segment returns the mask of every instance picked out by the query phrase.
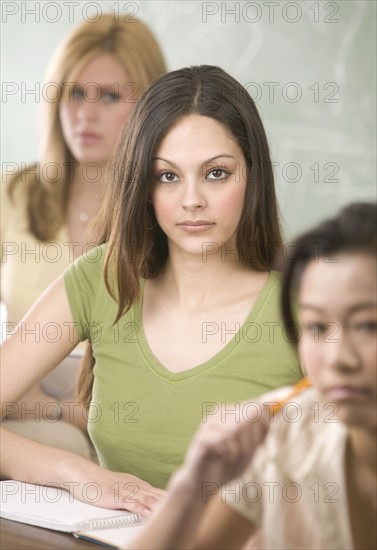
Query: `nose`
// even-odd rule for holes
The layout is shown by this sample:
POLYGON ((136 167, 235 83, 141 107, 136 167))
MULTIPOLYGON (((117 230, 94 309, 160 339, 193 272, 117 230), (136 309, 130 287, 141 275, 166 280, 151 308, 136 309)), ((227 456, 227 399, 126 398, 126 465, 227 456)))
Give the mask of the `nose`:
POLYGON ((324 344, 327 364, 332 368, 338 371, 346 372, 347 371, 355 371, 360 368, 361 362, 357 347, 350 336, 346 331, 340 329, 333 332, 333 335, 328 336, 324 344))
POLYGON ((186 181, 182 187, 182 206, 185 210, 192 211, 202 209, 207 205, 206 201, 200 181, 194 179, 190 181, 186 181))
POLYGON ((78 120, 93 120, 96 118, 97 114, 97 108, 96 104, 92 101, 88 101, 87 99, 81 101, 76 112, 78 120))

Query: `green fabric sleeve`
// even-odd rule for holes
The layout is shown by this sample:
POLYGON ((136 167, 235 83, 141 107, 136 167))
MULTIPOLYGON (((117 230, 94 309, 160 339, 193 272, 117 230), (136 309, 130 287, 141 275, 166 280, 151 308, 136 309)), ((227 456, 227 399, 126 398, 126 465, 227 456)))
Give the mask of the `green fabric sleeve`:
POLYGON ((97 289, 102 277, 105 249, 104 245, 93 248, 80 257, 70 266, 64 271, 64 281, 68 299, 75 326, 81 341, 91 339, 97 324, 94 315, 94 311, 96 303, 97 289))

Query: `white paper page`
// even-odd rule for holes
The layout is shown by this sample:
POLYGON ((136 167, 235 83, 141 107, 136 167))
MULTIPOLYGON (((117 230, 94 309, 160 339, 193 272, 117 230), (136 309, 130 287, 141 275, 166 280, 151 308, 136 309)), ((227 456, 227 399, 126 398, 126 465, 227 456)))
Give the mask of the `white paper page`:
MULTIPOLYGON (((82 502, 74 498, 67 490, 54 487, 37 485, 13 481, 0 481, 1 499, 0 517, 47 528, 68 532, 88 530, 90 527, 81 522, 97 520, 108 520, 112 518, 123 518, 134 515, 129 512, 120 510, 111 510, 102 508, 82 502)), ((93 494, 88 491, 89 495, 93 494)))

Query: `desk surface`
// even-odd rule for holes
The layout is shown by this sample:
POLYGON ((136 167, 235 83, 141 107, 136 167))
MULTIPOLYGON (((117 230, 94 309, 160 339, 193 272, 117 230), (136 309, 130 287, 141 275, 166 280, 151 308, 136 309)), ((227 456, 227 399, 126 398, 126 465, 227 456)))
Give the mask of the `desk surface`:
POLYGON ((8 520, 0 519, 0 550, 69 550, 73 549, 78 550, 90 550, 99 549, 102 547, 97 544, 75 538, 72 534, 49 530, 8 520))

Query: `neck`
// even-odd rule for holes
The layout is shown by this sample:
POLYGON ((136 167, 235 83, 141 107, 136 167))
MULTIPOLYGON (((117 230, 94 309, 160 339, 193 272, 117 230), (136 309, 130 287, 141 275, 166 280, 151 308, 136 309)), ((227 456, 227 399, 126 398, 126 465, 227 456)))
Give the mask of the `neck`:
POLYGON ((376 429, 367 429, 351 428, 349 438, 352 461, 355 465, 360 475, 364 480, 363 485, 370 494, 375 507, 377 506, 376 492, 377 480, 376 466, 377 460, 377 444, 376 429))
POLYGON ((350 442, 353 456, 362 464, 370 470, 376 477, 377 449, 377 435, 375 429, 368 430, 364 429, 350 428, 350 442))
POLYGON ((105 187, 106 165, 102 165, 95 163, 81 163, 75 166, 74 177, 69 191, 68 206, 68 211, 71 212, 73 218, 77 218, 84 224, 90 220, 98 211, 105 187))
POLYGON ((235 255, 228 255, 225 262, 221 251, 207 256, 188 254, 180 250, 170 250, 167 262, 160 276, 160 281, 163 286, 168 289, 171 298, 188 308, 196 308, 200 306, 209 306, 213 303, 218 304, 220 295, 226 302, 234 293, 235 288, 240 288, 240 279, 250 277, 251 269, 235 259, 235 255))
POLYGON ((106 164, 93 163, 89 162, 90 163, 81 163, 75 166, 73 181, 73 187, 82 191, 86 191, 92 194, 97 192, 97 190, 103 188, 106 176, 107 168, 106 164))

